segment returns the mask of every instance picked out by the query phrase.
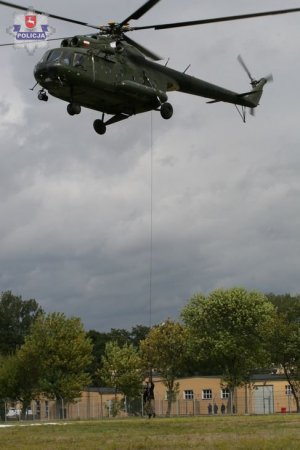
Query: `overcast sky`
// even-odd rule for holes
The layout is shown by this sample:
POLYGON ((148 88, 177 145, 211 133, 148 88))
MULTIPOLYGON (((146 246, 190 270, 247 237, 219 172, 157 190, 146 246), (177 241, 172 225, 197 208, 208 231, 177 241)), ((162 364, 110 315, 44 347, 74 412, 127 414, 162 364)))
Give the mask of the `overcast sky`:
MULTIPOLYGON (((300 18, 299 14, 171 30, 134 32, 129 36, 170 60, 169 66, 182 71, 190 64, 189 74, 239 92, 249 90, 249 79, 235 58, 241 53, 255 78, 273 73, 274 83, 267 85, 255 118, 249 116, 246 125, 242 122, 234 106, 220 103, 207 105, 205 99, 173 92, 168 97, 174 108, 174 116, 167 122, 156 112, 143 114, 109 127, 105 136, 96 135, 92 123, 100 114, 83 108, 81 115, 71 117, 66 113, 66 103, 50 96, 48 103, 37 101, 37 91, 28 90, 34 85, 33 68, 44 52, 40 49, 30 56, 24 49, 1 47, 0 96, 0 197, 1 209, 0 232, 0 291, 10 290, 24 299, 35 298, 47 312, 58 311, 81 317, 86 328, 101 331, 150 323, 151 151, 153 160, 153 254, 151 306, 151 323, 158 323, 169 317, 175 319, 189 298, 196 292, 208 293, 215 288, 239 286, 274 293, 300 293, 300 124, 299 54, 300 18)), ((163 0, 138 21, 138 25, 173 22, 285 8, 300 7, 300 1, 286 0, 163 0)), ((32 7, 92 23, 106 24, 111 19, 121 21, 140 6, 144 0, 89 0, 82 2, 34 0, 32 7)), ((89 29, 48 19, 58 37, 93 32, 89 29)), ((0 36, 2 43, 12 41, 6 29, 13 24, 14 10, 1 6, 0 36)), ((28 6, 28 1, 18 0, 18 4, 28 6)))

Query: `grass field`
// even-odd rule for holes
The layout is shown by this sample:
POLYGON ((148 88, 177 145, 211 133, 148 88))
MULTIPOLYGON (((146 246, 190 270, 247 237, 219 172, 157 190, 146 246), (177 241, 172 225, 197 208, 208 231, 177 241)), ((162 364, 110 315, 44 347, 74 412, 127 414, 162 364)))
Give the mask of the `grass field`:
POLYGON ((65 449, 96 450, 118 450, 197 449, 239 449, 260 450, 264 449, 281 450, 300 450, 300 416, 296 415, 244 416, 222 416, 162 419, 158 418, 149 420, 140 418, 119 420, 115 419, 98 421, 76 422, 67 422, 56 424, 31 425, 27 424, 16 424, 10 427, 0 427, 0 449, 33 450, 61 450, 65 449))

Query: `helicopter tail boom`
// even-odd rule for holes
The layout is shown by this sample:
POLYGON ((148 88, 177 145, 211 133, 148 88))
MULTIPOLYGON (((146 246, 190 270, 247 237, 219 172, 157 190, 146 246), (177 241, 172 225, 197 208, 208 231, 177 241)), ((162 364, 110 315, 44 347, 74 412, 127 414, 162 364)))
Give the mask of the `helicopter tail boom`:
POLYGON ((263 92, 264 85, 270 80, 270 76, 262 78, 258 81, 254 80, 252 85, 253 89, 250 91, 242 93, 238 93, 204 81, 195 77, 169 69, 169 73, 176 82, 178 87, 176 90, 185 93, 205 97, 212 100, 207 103, 224 102, 247 107, 254 108, 258 105, 263 92))

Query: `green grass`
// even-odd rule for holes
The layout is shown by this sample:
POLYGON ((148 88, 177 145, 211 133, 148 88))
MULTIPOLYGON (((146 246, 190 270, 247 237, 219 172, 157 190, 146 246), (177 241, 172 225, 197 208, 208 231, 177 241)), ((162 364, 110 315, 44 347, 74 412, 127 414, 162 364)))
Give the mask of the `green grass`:
POLYGON ((18 424, 8 428, 0 428, 0 449, 33 450, 62 450, 66 449, 95 450, 124 450, 205 449, 230 450, 234 449, 257 450, 269 449, 276 450, 300 450, 300 416, 296 415, 244 416, 230 416, 179 418, 163 419, 158 418, 149 420, 140 418, 119 420, 115 419, 98 421, 76 422, 70 422, 53 425, 30 426, 29 424, 18 424))

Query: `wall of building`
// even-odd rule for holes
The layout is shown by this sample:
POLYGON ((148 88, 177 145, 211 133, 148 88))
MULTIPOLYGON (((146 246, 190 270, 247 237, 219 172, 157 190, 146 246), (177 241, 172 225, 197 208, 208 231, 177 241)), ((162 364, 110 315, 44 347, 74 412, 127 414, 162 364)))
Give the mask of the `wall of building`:
MULTIPOLYGON (((172 406, 172 413, 176 415, 199 414, 230 414, 234 413, 243 414, 268 414, 285 412, 296 412, 296 404, 288 385, 287 381, 282 376, 270 375, 263 375, 252 380, 251 384, 236 389, 233 395, 227 390, 220 377, 198 377, 184 378, 179 380, 179 390, 176 400, 172 406), (191 399, 186 400, 187 396, 191 399)), ((157 380, 155 384, 155 392, 156 406, 158 413, 163 415, 166 410, 167 405, 166 396, 166 389, 161 381, 157 380)))
MULTIPOLYGON (((171 416, 180 416, 226 414, 260 414, 287 413, 296 412, 296 404, 290 390, 287 381, 281 376, 271 375, 255 376, 250 385, 235 389, 234 394, 230 393, 219 377, 193 377, 178 379, 179 388, 171 408, 171 416)), ((67 403, 62 400, 57 401, 44 399, 32 402, 31 409, 32 414, 30 418, 37 420, 72 419, 102 419, 114 416, 114 403, 122 400, 122 394, 115 395, 113 389, 101 388, 90 388, 82 393, 82 397, 73 403, 67 403)), ((168 405, 166 388, 160 379, 154 379, 155 387, 155 411, 157 416, 165 416, 168 405)), ((144 407, 142 397, 131 404, 123 404, 118 416, 136 415, 142 417, 144 407)))

